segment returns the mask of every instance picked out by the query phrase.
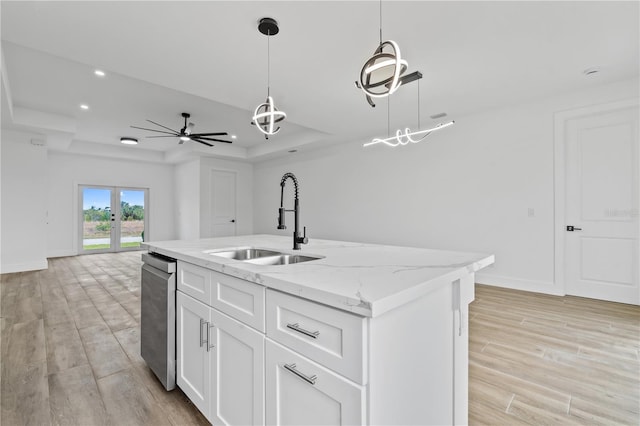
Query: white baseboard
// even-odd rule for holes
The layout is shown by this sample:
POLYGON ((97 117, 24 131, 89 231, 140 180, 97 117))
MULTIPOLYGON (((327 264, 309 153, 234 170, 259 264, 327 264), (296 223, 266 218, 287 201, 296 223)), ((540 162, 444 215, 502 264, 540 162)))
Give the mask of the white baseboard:
POLYGON ((562 296, 565 295, 564 289, 558 288, 554 282, 550 281, 544 281, 528 280, 519 278, 499 276, 479 272, 481 273, 476 273, 475 278, 476 283, 500 287, 546 294, 562 296))
POLYGON ((40 270, 48 269, 48 262, 46 259, 41 261, 35 261, 22 263, 6 264, 0 264, 0 273, 2 274, 20 272, 40 270))
POLYGON ((47 252, 47 257, 50 258, 63 257, 76 256, 77 254, 76 250, 70 249, 62 249, 60 250, 55 250, 48 253, 47 252))

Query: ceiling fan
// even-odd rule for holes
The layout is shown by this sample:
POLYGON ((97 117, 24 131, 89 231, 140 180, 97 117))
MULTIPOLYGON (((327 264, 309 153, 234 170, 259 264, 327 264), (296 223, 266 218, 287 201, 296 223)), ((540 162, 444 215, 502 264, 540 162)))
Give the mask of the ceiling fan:
POLYGON ((213 136, 224 136, 229 134, 227 132, 205 133, 192 133, 194 123, 188 122, 187 121, 191 114, 183 112, 181 115, 184 117, 184 127, 178 131, 172 129, 148 119, 146 121, 167 130, 163 130, 144 128, 135 126, 131 126, 132 128, 162 133, 167 135, 145 136, 148 138, 155 138, 178 137, 180 140, 179 144, 182 144, 186 141, 190 140, 209 146, 214 146, 211 142, 233 143, 233 142, 210 137, 213 136))

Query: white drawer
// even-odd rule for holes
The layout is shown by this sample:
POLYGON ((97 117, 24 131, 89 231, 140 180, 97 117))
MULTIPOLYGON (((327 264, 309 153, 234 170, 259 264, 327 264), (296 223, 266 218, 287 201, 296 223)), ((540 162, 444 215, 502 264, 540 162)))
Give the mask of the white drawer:
POLYGON ((268 339, 266 341, 265 395, 266 421, 267 425, 299 425, 306 424, 329 425, 366 425, 366 387, 358 385, 306 358, 268 339))
POLYGON ((366 329, 366 319, 362 317, 304 299, 269 289, 267 291, 266 316, 267 322, 266 333, 268 337, 361 384, 367 384, 366 329))
POLYGON ((210 271, 212 288, 210 302, 211 306, 244 323, 264 333, 265 331, 265 319, 264 315, 265 305, 265 288, 264 286, 214 271, 210 271))
POLYGON ((179 261, 178 266, 178 282, 177 286, 179 290, 208 305, 264 333, 265 329, 264 311, 265 307, 265 288, 257 284, 199 266, 179 261))
POLYGON ((178 261, 177 276, 177 289, 190 296, 210 306, 211 294, 211 271, 202 267, 181 261, 178 261))

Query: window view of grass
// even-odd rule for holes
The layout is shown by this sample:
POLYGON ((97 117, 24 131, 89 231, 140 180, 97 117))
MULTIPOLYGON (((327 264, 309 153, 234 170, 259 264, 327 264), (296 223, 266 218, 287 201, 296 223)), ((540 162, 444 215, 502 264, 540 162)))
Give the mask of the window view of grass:
MULTIPOLYGON (((98 250, 111 248, 110 241, 112 221, 112 212, 110 206, 111 190, 99 188, 85 188, 83 192, 83 250, 98 250)), ((144 238, 144 191, 124 190, 120 192, 120 247, 124 248, 139 247, 144 238)))

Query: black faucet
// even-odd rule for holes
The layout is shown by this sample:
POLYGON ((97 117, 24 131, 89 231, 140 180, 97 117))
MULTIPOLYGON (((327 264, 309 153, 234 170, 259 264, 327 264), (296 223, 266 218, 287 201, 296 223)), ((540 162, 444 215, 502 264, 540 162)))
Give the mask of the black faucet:
POLYGON ((301 238, 299 234, 299 211, 298 186, 297 178, 291 173, 285 173, 282 178, 280 183, 281 189, 281 204, 279 210, 278 225, 277 229, 286 229, 285 222, 285 212, 294 212, 295 227, 293 235, 293 250, 301 250, 300 244, 308 244, 308 239, 306 236, 306 227, 304 227, 304 234, 301 238), (295 191, 294 206, 294 210, 286 210, 283 206, 283 194, 286 180, 290 178, 293 182, 295 191))

